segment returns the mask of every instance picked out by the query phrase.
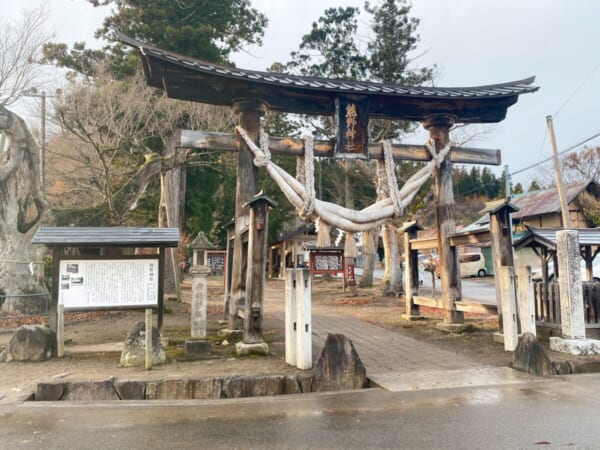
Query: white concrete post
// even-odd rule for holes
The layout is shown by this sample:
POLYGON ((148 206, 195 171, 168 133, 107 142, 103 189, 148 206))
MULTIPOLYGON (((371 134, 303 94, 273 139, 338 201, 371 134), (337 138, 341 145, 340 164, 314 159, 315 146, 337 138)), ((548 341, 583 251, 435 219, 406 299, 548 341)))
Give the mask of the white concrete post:
POLYGON ((562 230, 556 232, 560 297, 561 313, 562 337, 566 339, 585 339, 585 323, 583 303, 583 296, 579 261, 580 257, 579 249, 578 232, 574 230, 562 230))
POLYGON ((296 342, 297 338, 296 301, 296 284, 295 269, 287 269, 285 273, 285 359, 287 364, 294 366, 296 365, 296 342))
POLYGON ((146 308, 145 311, 145 370, 152 370, 153 361, 152 330, 152 308, 146 308))
POLYGON ((206 338, 207 320, 207 303, 208 297, 207 280, 207 276, 210 272, 210 268, 206 266, 193 266, 190 271, 192 276, 192 288, 191 311, 191 338, 206 338))
POLYGON ((535 304, 533 284, 531 277, 531 266, 522 266, 518 268, 518 297, 519 315, 521 330, 522 333, 531 333, 536 336, 535 304))
POLYGON ((502 305, 503 327, 504 347, 506 351, 514 351, 518 343, 517 312, 515 286, 514 268, 511 266, 499 266, 499 271, 502 305))
POLYGON ((305 370, 312 368, 312 334, 311 311, 311 274, 309 269, 296 269, 296 317, 297 323, 296 346, 296 365, 298 369, 305 370))

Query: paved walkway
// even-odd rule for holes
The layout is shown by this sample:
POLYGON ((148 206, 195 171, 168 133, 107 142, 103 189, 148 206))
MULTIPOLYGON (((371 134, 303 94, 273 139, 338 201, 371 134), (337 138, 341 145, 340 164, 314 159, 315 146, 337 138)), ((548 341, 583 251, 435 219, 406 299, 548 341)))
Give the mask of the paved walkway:
MULTIPOLYGON (((319 310, 318 306, 313 305, 312 317, 313 341, 313 358, 317 359, 329 332, 343 334, 353 341, 355 347, 367 371, 368 378, 377 385, 391 391, 402 391, 521 383, 533 379, 530 375, 507 368, 489 366, 423 341, 415 339, 400 331, 390 331, 344 314, 333 315, 319 310)), ((266 317, 279 323, 284 328, 284 300, 283 283, 267 283, 267 298, 265 308, 266 317)))

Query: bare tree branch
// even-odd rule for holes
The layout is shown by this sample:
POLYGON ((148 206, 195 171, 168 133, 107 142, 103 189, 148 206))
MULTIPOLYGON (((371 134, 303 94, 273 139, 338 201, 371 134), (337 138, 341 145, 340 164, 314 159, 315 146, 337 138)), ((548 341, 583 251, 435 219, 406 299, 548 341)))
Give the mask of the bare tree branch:
POLYGON ((52 33, 46 29, 47 11, 43 5, 38 8, 31 10, 23 9, 19 20, 13 21, 8 19, 0 20, 0 105, 10 105, 23 96, 24 92, 31 88, 35 84, 39 84, 39 80, 45 69, 39 62, 42 56, 42 48, 52 37, 52 33))

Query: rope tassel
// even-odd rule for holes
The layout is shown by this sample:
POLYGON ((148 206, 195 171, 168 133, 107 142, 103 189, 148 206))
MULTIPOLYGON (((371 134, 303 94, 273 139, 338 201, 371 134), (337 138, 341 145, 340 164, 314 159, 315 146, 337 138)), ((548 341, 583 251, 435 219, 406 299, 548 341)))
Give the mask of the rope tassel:
POLYGON ((345 237, 344 252, 344 256, 347 258, 356 258, 357 256, 357 250, 355 241, 353 233, 349 232, 346 232, 345 237))
POLYGON ((330 234, 331 226, 323 221, 319 219, 316 223, 317 233, 317 239, 316 244, 317 248, 331 247, 331 241, 330 234))

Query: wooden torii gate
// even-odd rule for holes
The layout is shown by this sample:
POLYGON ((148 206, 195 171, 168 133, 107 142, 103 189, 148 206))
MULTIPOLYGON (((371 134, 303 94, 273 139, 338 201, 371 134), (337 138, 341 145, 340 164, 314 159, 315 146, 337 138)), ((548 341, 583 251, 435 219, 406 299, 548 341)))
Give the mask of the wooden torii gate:
MULTIPOLYGON (((148 85, 165 90, 170 98, 211 104, 231 106, 239 118, 239 123, 254 142, 258 142, 260 120, 267 110, 310 115, 335 115, 337 125, 336 142, 320 141, 314 143, 314 155, 320 157, 384 159, 383 145, 368 143, 368 118, 415 121, 422 123, 438 150, 449 144, 449 131, 454 124, 495 123, 504 120, 508 108, 517 102, 520 94, 535 92, 538 88, 532 85, 534 77, 514 82, 478 87, 450 88, 389 85, 378 83, 335 80, 247 70, 223 66, 183 56, 145 44, 125 36, 120 37, 123 42, 140 50, 148 85)), ((230 296, 230 328, 238 327, 237 306, 256 291, 263 292, 263 287, 252 283, 262 283, 263 277, 246 276, 248 256, 241 237, 250 227, 248 203, 257 193, 257 169, 253 163, 253 155, 246 143, 236 135, 181 130, 176 137, 176 146, 201 150, 206 149, 238 152, 234 241, 230 296)), ((441 294, 444 307, 444 322, 449 328, 464 321, 463 314, 454 305, 460 298, 460 281, 458 264, 451 250, 448 235, 455 231, 452 163, 500 165, 500 151, 455 147, 434 170, 434 190, 436 203, 438 243, 441 271, 441 294)), ((429 161, 432 157, 426 146, 392 145, 393 160, 429 161)), ((305 153, 303 141, 285 138, 270 138, 271 153, 301 156, 305 153)), ((266 255, 253 255, 255 267, 264 268, 266 255)), ((256 323, 245 323, 244 328, 256 330, 256 323)), ((251 317, 260 323, 263 310, 251 317)))

